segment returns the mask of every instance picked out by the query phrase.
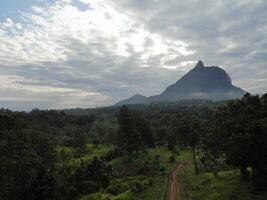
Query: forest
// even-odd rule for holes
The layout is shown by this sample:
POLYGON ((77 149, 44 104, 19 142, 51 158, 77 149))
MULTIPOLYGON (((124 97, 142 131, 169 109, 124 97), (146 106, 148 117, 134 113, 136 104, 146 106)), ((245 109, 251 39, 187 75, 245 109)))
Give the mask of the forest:
POLYGON ((179 164, 182 168, 177 175, 177 188, 179 199, 202 200, 202 199, 225 200, 239 199, 246 200, 262 200, 267 198, 267 94, 260 96, 246 93, 242 99, 217 102, 200 100, 188 101, 181 101, 177 103, 162 103, 146 105, 117 106, 91 109, 45 110, 34 109, 30 112, 16 112, 5 109, 0 109, 0 200, 44 200, 48 199, 63 200, 141 200, 163 200, 168 199, 168 180, 173 169, 179 164))

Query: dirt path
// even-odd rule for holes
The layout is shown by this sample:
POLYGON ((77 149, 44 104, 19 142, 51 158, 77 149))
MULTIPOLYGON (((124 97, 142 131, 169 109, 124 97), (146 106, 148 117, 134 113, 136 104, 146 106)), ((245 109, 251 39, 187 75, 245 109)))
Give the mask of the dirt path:
POLYGON ((177 200, 177 192, 176 177, 178 172, 182 169, 182 165, 178 165, 173 171, 171 174, 169 182, 169 185, 168 198, 166 199, 171 200, 177 200))

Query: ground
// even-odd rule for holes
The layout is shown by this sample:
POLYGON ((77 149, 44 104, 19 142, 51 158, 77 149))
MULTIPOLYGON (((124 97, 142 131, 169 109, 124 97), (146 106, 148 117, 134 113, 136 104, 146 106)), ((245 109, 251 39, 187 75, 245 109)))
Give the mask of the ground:
MULTIPOLYGON (((267 200, 267 192, 256 195, 252 193, 252 186, 249 182, 245 182, 240 179, 239 172, 238 170, 231 170, 218 173, 218 178, 214 177, 213 173, 205 173, 203 172, 196 176, 192 162, 192 156, 191 152, 186 150, 182 151, 176 157, 176 161, 170 164, 169 160, 171 153, 166 148, 158 147, 159 148, 147 150, 150 157, 159 156, 161 165, 164 166, 164 171, 153 175, 145 175, 127 176, 123 178, 116 179, 113 183, 119 183, 120 187, 124 185, 130 185, 136 182, 140 183, 142 186, 142 191, 135 193, 129 188, 116 195, 110 194, 104 189, 98 193, 87 195, 82 197, 81 200, 177 200, 253 200, 267 200)), ((84 159, 90 160, 93 156, 97 156, 105 155, 110 148, 106 146, 100 146, 96 148, 90 147, 91 149, 90 154, 84 156, 84 159)), ((121 158, 117 158, 109 162, 115 167, 121 163, 121 158)), ((74 159, 70 162, 77 162, 79 161, 74 159)))
MULTIPOLYGON (((84 196, 80 200, 165 200, 167 195, 168 182, 168 178, 171 173, 176 166, 177 161, 171 164, 169 160, 171 153, 164 147, 156 147, 158 148, 148 150, 148 155, 152 158, 159 155, 160 164, 164 169, 164 170, 152 175, 126 176, 126 177, 113 180, 114 184, 118 183, 121 185, 130 185, 135 182, 141 183, 144 189, 142 191, 135 193, 128 189, 121 193, 115 196, 115 195, 108 194, 107 190, 104 190, 98 193, 84 196)), ((107 147, 103 146, 99 146, 98 148, 92 148, 90 155, 91 156, 87 155, 83 158, 90 160, 93 156, 106 154, 104 153, 107 152, 107 147)), ((121 157, 115 159, 110 162, 115 169, 115 171, 117 167, 120 170, 117 166, 121 164, 121 157)), ((175 159, 179 159, 177 155, 175 159)))
POLYGON ((186 166, 177 174, 177 190, 178 195, 177 200, 267 200, 267 192, 260 193, 256 195, 252 193, 252 186, 249 182, 243 181, 240 178, 238 170, 231 170, 219 173, 217 178, 214 177, 213 173, 202 173, 196 176, 192 162, 192 157, 188 152, 185 156, 188 161, 186 166))

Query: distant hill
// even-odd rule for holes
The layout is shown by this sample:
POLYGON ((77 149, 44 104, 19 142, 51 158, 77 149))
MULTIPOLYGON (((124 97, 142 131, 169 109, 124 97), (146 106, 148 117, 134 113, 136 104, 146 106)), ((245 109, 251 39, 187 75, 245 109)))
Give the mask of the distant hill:
POLYGON ((137 104, 144 104, 148 103, 149 99, 148 101, 148 98, 142 95, 137 94, 125 100, 121 101, 116 104, 114 104, 118 106, 122 105, 137 104))
POLYGON ((166 88, 160 95, 152 96, 147 98, 141 95, 136 95, 128 99, 122 101, 116 104, 117 105, 143 104, 158 102, 173 102, 181 100, 206 99, 204 100, 214 100, 218 101, 223 100, 236 99, 242 97, 245 93, 245 91, 233 85, 231 79, 227 73, 222 69, 216 66, 212 66, 208 67, 204 65, 202 61, 198 61, 195 67, 186 74, 181 78, 174 84, 166 88))

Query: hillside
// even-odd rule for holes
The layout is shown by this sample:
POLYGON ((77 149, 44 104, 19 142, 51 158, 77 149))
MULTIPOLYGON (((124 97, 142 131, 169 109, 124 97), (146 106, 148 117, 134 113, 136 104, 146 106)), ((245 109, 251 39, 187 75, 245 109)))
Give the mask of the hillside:
POLYGON ((226 72, 226 71, 216 66, 204 66, 202 61, 198 61, 195 67, 187 73, 175 83, 166 88, 160 95, 152 96, 147 98, 141 95, 136 95, 128 99, 119 102, 115 105, 143 104, 159 102, 173 102, 183 100, 204 99, 209 100, 213 100, 217 101, 241 98, 245 93, 245 91, 233 85, 230 76, 226 72))

